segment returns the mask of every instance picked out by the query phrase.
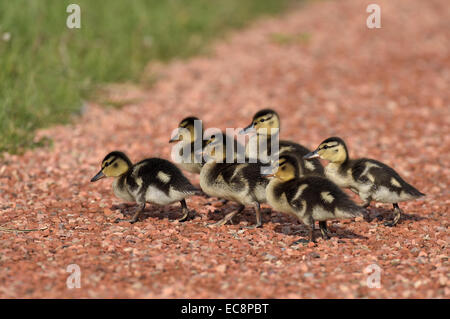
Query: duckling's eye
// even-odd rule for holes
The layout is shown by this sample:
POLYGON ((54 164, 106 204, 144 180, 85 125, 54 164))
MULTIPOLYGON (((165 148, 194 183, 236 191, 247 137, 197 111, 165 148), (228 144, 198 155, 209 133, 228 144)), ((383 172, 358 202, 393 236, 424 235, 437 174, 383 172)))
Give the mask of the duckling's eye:
POLYGON ((330 147, 327 145, 325 145, 321 148, 324 149, 328 149, 330 147))
POLYGON ((115 160, 111 160, 110 162, 105 162, 104 168, 105 166, 105 168, 109 166, 115 162, 115 160))
POLYGON ((260 121, 262 124, 265 120, 266 119, 261 119, 260 121))

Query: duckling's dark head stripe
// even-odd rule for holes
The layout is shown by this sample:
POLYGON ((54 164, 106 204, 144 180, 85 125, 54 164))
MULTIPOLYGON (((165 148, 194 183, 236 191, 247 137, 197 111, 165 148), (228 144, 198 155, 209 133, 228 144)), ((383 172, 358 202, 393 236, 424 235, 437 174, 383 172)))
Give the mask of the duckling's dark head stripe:
POLYGON ((195 120, 196 121, 201 121, 196 117, 191 116, 193 117, 188 117, 184 119, 180 122, 179 127, 186 127, 190 125, 194 125, 195 120))
POLYGON ((117 158, 113 156, 107 159, 108 160, 103 161, 103 163, 102 167, 104 168, 110 166, 116 159, 117 158))
POLYGON ((278 115, 274 110, 270 109, 264 109, 259 111, 254 115, 253 120, 254 120, 263 116, 271 115, 270 119, 274 115, 278 116, 278 115))
POLYGON ((327 144, 333 142, 337 142, 335 143, 339 144, 345 145, 345 143, 341 138, 337 137, 331 137, 329 138, 328 138, 321 143, 322 144, 327 144))
POLYGON ((320 147, 319 146, 320 151, 322 149, 327 149, 335 147, 341 144, 337 143, 338 142, 329 142, 327 143, 322 143, 320 147))
POLYGON ((103 163, 108 163, 108 165, 110 164, 118 158, 123 159, 130 167, 132 164, 131 162, 125 153, 118 151, 114 151, 105 156, 105 157, 102 162, 103 163))
POLYGON ((272 114, 268 115, 264 118, 260 119, 260 122, 263 122, 268 121, 273 118, 273 116, 275 115, 272 114))
MULTIPOLYGON (((344 147, 345 153, 348 154, 348 149, 347 148, 346 144, 345 144, 344 140, 339 137, 331 137, 329 138, 328 138, 321 143, 321 145, 325 144, 329 144, 333 142, 337 143, 337 145, 342 145, 344 147)), ((347 158, 348 158, 348 156, 347 154, 347 158)), ((329 145, 328 147, 330 147, 329 145)), ((334 147, 333 145, 332 147, 334 147)))

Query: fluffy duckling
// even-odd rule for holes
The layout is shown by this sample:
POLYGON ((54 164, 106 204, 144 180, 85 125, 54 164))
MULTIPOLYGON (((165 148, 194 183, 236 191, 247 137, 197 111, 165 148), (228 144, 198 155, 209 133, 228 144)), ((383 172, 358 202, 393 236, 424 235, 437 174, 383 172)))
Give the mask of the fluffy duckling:
MULTIPOLYGON (((266 195, 267 201, 275 210, 293 215, 310 228, 310 241, 315 242, 314 231, 314 227, 315 221, 319 221, 319 225, 323 239, 329 239, 326 221, 330 219, 342 219, 353 218, 360 215, 364 212, 363 208, 355 204, 339 187, 329 180, 323 177, 317 176, 299 176, 298 162, 296 158, 290 155, 281 155, 278 161, 278 166, 274 174, 268 175, 274 177, 270 181, 266 189, 266 195)), ((296 242, 304 242, 304 239, 296 242)))
POLYGON ((229 159, 227 164, 226 153, 221 142, 213 136, 207 141, 207 145, 204 152, 206 158, 206 162, 203 166, 200 175, 200 185, 204 193, 210 196, 217 197, 236 202, 240 204, 239 209, 226 215, 223 219, 213 225, 219 226, 224 224, 231 220, 233 216, 242 211, 246 205, 254 206, 256 214, 256 224, 246 228, 254 228, 262 226, 260 210, 260 204, 265 202, 265 188, 268 183, 268 179, 261 175, 261 170, 262 164, 256 163, 238 163, 235 158, 229 159))
POLYGON ((366 158, 354 159, 349 158, 347 147, 343 140, 338 137, 332 137, 323 141, 315 151, 305 156, 306 160, 319 157, 331 162, 325 168, 325 175, 340 187, 349 188, 358 195, 364 202, 363 207, 367 208, 372 201, 387 203, 392 203, 394 208, 394 217, 392 221, 384 223, 387 226, 395 226, 398 222, 401 216, 401 211, 397 202, 408 201, 425 195, 402 179, 397 172, 387 165, 375 160, 366 158))
MULTIPOLYGON (((250 158, 256 158, 265 163, 270 163, 270 159, 277 153, 272 152, 272 141, 279 138, 280 122, 279 114, 271 109, 263 109, 256 113, 253 117, 252 123, 243 129, 242 133, 247 133, 253 130, 256 131, 256 139, 251 140, 246 146, 246 155, 250 158), (260 144, 260 140, 265 139, 265 149, 260 144)), ((323 176, 324 170, 319 160, 309 161, 304 161, 303 156, 311 152, 309 149, 299 144, 285 140, 279 140, 279 150, 278 154, 281 155, 289 153, 295 157, 299 164, 299 175, 314 175, 323 176)))
POLYGON ((217 148, 219 144, 222 144, 222 148, 219 150, 225 152, 223 155, 227 158, 229 162, 232 161, 245 162, 246 157, 245 156, 245 146, 238 141, 233 135, 229 135, 224 131, 219 131, 217 132, 206 132, 204 135, 205 142, 205 146, 212 143, 212 148, 216 147, 217 148))
POLYGON ((170 139, 169 143, 181 142, 181 146, 179 150, 179 156, 181 160, 179 165, 182 169, 195 174, 200 174, 201 168, 204 163, 199 152, 197 151, 202 150, 205 145, 205 141, 203 139, 203 128, 202 121, 195 117, 191 116, 183 119, 179 124, 177 132, 174 137, 170 139))
POLYGON ((189 212, 186 203, 185 198, 194 194, 196 190, 194 187, 175 165, 165 159, 157 158, 151 158, 143 160, 133 165, 129 159, 124 153, 117 151, 113 151, 104 158, 101 165, 101 169, 91 180, 92 183, 105 177, 114 177, 113 190, 116 196, 121 199, 128 202, 135 202, 140 206, 131 220, 123 220, 132 223, 137 221, 139 216, 144 210, 147 202, 162 205, 167 205, 179 201, 181 205, 183 216, 178 220, 182 221, 186 219, 189 212))

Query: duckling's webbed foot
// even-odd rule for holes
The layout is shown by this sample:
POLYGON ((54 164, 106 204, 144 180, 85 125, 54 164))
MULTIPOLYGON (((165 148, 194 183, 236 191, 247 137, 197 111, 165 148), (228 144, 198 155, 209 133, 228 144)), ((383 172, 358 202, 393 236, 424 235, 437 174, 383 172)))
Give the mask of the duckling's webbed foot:
POLYGON ((180 201, 182 209, 182 214, 183 214, 181 218, 177 219, 177 220, 181 222, 186 220, 188 216, 189 212, 188 208, 187 207, 185 199, 184 199, 180 201))
POLYGON ((144 202, 142 205, 141 203, 138 209, 137 209, 135 213, 131 219, 120 219, 120 218, 115 220, 115 223, 118 223, 122 221, 128 222, 132 224, 136 222, 138 220, 140 213, 144 211, 146 203, 144 202))
POLYGON ((327 227, 327 222, 325 221, 319 221, 319 225, 322 236, 323 239, 326 240, 330 239, 330 233, 327 227))
POLYGON ((386 226, 392 227, 396 225, 400 219, 401 215, 402 212, 397 203, 395 203, 393 204, 394 210, 394 217, 392 221, 386 222, 383 224, 386 226))
POLYGON ((227 214, 224 218, 219 221, 218 222, 209 224, 208 226, 221 226, 225 224, 229 221, 237 214, 241 212, 246 207, 243 205, 241 205, 237 211, 233 211, 233 212, 227 214))
POLYGON ((237 215, 237 212, 235 210, 234 212, 228 213, 224 218, 219 221, 218 222, 209 224, 208 226, 220 226, 224 225, 233 218, 236 213, 237 215))

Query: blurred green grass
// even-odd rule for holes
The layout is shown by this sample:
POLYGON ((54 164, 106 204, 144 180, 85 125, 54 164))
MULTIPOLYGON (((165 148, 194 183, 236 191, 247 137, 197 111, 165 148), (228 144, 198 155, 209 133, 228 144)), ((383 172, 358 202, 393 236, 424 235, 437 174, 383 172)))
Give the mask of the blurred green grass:
POLYGON ((11 1, 1 0, 0 5, 0 153, 6 151, 15 153, 40 144, 34 137, 34 130, 58 123, 68 122, 81 108, 83 99, 88 98, 98 85, 124 81, 138 81, 146 63, 152 60, 167 61, 175 57, 185 58, 200 52, 211 39, 219 36, 231 28, 240 28, 256 17, 267 14, 277 14, 295 0, 116 0, 103 1, 83 0, 17 0, 11 1), (67 12, 66 8, 71 2, 81 6, 81 29, 70 29, 66 27, 67 12))

